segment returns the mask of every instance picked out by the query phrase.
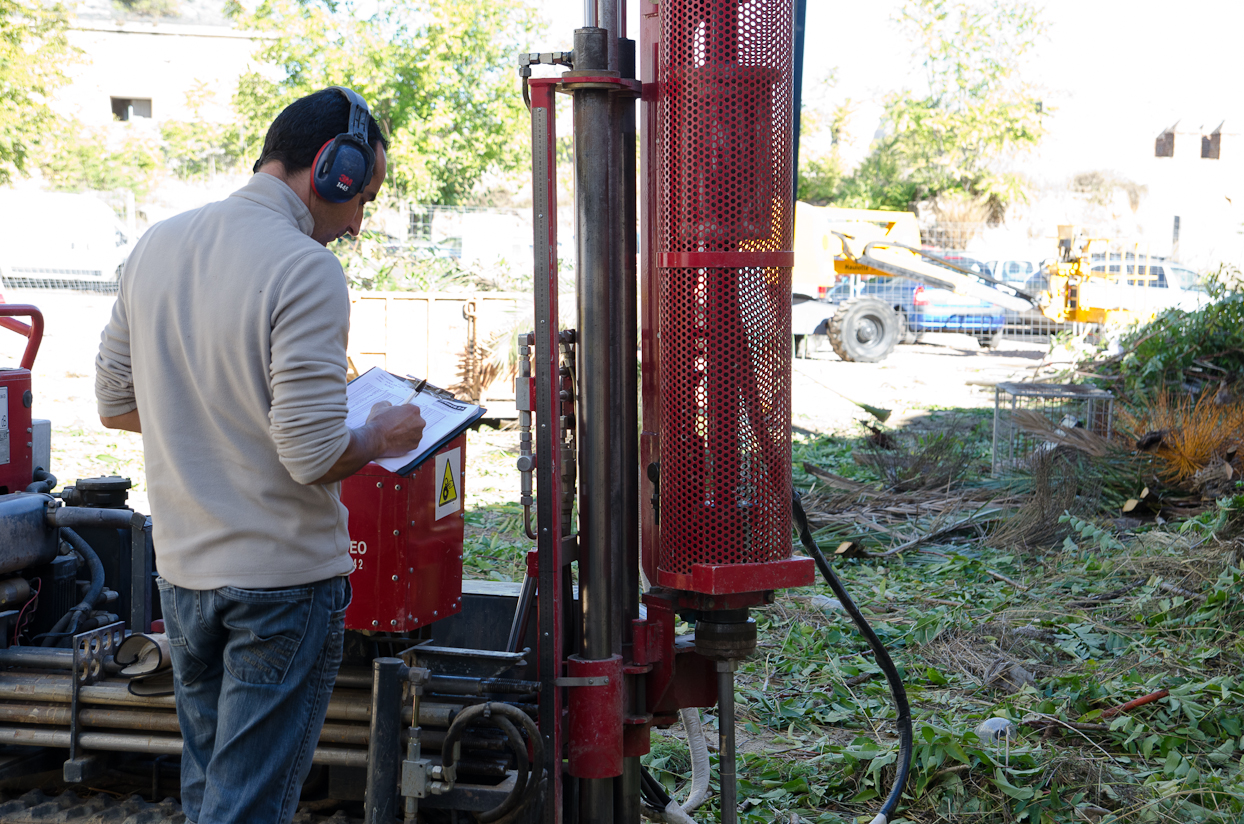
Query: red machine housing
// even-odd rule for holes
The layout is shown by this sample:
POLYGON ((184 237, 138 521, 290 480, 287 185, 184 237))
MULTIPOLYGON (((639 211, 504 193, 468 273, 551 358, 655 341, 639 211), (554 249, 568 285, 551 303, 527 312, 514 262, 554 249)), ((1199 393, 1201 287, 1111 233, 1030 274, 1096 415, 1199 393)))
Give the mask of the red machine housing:
POLYGON ((9 305, 0 304, 0 327, 12 330, 28 338, 19 368, 0 369, 0 495, 22 491, 32 482, 33 468, 32 416, 31 409, 33 402, 31 372, 43 332, 43 319, 39 310, 32 306, 15 304, 9 305), (31 321, 30 325, 13 319, 27 316, 31 321))
POLYGON ((342 501, 349 512, 349 532, 355 569, 350 576, 354 599, 347 611, 345 624, 348 629, 406 633, 461 611, 466 436, 462 433, 439 449, 408 476, 397 475, 372 462, 342 482, 342 501))
POLYGON ((643 315, 644 431, 641 441, 644 466, 660 466, 642 499, 656 498, 658 511, 644 516, 644 569, 655 586, 714 596, 756 592, 811 583, 814 573, 810 559, 792 559, 790 433, 790 288, 793 259, 793 6, 791 0, 744 4, 731 0, 670 0, 652 8, 643 21, 644 133, 643 315))

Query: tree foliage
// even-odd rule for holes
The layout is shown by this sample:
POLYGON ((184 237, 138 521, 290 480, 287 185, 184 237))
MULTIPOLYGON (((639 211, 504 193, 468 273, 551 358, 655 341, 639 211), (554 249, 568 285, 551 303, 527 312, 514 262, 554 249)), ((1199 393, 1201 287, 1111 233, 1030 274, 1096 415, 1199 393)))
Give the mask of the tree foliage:
POLYGON ((39 168, 50 189, 64 191, 109 191, 128 189, 140 198, 146 196, 161 171, 161 154, 156 136, 141 123, 116 123, 113 129, 93 129, 73 119, 59 118, 54 132, 41 138, 39 168))
POLYGON ((924 72, 923 88, 892 93, 885 102, 885 135, 874 144, 870 155, 858 171, 843 182, 839 200, 850 205, 907 209, 913 202, 950 194, 987 197, 996 216, 1012 201, 1022 196, 1022 181, 998 167, 1016 152, 1034 146, 1044 134, 1043 111, 1035 88, 1020 75, 1026 59, 1046 30, 1038 10, 1023 0, 908 0, 899 20, 913 35, 924 72))
POLYGON ((67 9, 59 3, 44 3, 39 0, 0 0, 0 183, 7 183, 14 175, 27 173, 32 150, 40 135, 51 130, 56 117, 48 105, 51 94, 67 80, 63 68, 73 52, 66 39, 67 9))
POLYGON ((389 183, 399 195, 431 203, 459 203, 488 170, 510 170, 522 162, 524 110, 518 88, 514 54, 530 45, 537 28, 536 14, 519 0, 399 0, 380 4, 374 16, 364 16, 355 6, 266 0, 252 11, 233 8, 239 24, 274 36, 257 58, 277 68, 275 74, 256 71, 243 75, 234 103, 244 122, 247 156, 257 156, 266 128, 276 114, 295 99, 331 84, 349 85, 365 97, 390 140, 389 183))
POLYGON ((244 134, 237 123, 223 122, 205 116, 205 108, 213 102, 216 95, 201 81, 185 95, 190 118, 186 120, 166 120, 161 124, 162 150, 166 167, 183 180, 209 176, 213 173, 231 171, 240 164, 245 152, 244 134))

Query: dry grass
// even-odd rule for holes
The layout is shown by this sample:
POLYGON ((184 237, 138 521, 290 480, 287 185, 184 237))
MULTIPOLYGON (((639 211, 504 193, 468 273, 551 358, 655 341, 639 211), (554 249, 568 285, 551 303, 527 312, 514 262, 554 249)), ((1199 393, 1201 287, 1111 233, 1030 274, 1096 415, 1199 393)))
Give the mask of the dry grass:
POLYGON ((1187 487, 1192 484, 1198 472, 1221 462, 1230 462, 1244 437, 1244 404, 1234 403, 1219 405, 1214 394, 1205 391, 1195 402, 1190 396, 1161 392, 1146 406, 1123 406, 1118 411, 1118 426, 1121 435, 1139 441, 1143 439, 1156 441, 1149 449, 1156 458, 1159 476, 1166 482, 1187 487))

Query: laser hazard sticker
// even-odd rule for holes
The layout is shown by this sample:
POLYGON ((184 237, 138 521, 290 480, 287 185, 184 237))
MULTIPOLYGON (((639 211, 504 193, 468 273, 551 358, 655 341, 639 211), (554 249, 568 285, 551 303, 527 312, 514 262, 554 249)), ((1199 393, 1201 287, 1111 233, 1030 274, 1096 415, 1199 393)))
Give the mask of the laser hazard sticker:
POLYGON ((461 447, 436 454, 434 470, 436 501, 434 520, 439 520, 462 509, 461 447))

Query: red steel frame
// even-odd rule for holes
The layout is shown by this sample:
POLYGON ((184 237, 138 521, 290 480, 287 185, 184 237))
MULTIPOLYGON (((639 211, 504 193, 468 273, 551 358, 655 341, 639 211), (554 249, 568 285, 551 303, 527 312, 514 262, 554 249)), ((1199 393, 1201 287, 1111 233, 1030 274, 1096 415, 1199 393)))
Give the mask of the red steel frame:
POLYGON ((562 758, 565 737, 563 711, 566 701, 555 681, 563 675, 565 594, 562 590, 563 547, 561 529, 561 443, 559 359, 556 163, 556 91, 559 79, 534 79, 530 80, 532 128, 535 274, 536 283, 535 384, 536 471, 538 611, 538 646, 539 676, 542 686, 539 721, 544 743, 548 781, 544 819, 547 824, 561 824, 563 789, 562 758))

